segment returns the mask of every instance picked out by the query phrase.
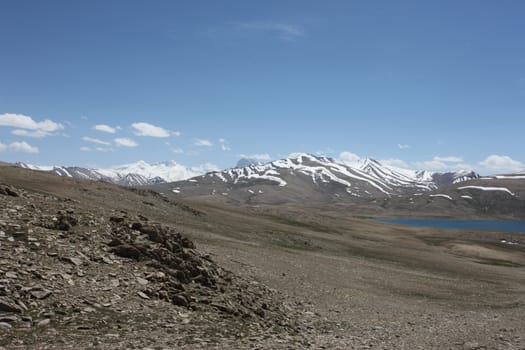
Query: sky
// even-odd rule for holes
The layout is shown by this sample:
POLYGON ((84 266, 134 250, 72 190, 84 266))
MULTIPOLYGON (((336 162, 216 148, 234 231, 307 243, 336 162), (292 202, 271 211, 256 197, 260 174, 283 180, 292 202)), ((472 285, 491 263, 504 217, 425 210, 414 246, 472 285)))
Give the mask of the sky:
POLYGON ((143 160, 151 163, 172 160, 190 167, 206 165, 221 168, 233 167, 241 156, 265 161, 280 158, 296 151, 339 158, 370 157, 396 166, 437 171, 472 169, 484 174, 525 171, 525 2, 520 0, 366 1, 276 1, 200 1, 123 1, 101 0, 79 1, 3 0, 0 5, 0 161, 20 161, 40 165, 73 165, 101 168, 143 160))

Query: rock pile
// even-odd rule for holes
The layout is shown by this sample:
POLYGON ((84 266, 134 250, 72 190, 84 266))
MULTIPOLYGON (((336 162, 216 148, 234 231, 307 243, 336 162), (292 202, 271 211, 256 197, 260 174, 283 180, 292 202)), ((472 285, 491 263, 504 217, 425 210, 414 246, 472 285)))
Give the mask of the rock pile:
POLYGON ((165 300, 177 305, 197 310, 211 309, 225 314, 245 318, 256 318, 263 322, 266 315, 271 315, 270 320, 279 319, 281 325, 291 325, 290 321, 286 315, 286 310, 282 309, 267 295, 271 295, 271 291, 257 284, 248 283, 237 278, 231 273, 221 268, 207 255, 202 254, 197 251, 194 243, 172 228, 158 224, 149 223, 147 219, 131 221, 124 217, 110 217, 113 238, 108 244, 111 252, 121 257, 143 262, 156 271, 147 275, 147 280, 154 282, 142 291, 144 297, 165 300))

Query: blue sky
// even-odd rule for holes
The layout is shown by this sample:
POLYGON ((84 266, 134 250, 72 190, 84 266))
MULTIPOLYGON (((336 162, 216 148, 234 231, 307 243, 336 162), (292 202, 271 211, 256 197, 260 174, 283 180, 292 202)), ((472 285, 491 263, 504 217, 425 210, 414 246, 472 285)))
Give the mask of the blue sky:
POLYGON ((444 170, 469 167, 484 173, 525 170, 525 1, 512 1, 281 1, 43 1, 5 0, 0 7, 0 159, 7 162, 24 161, 44 165, 58 164, 103 167, 143 160, 150 162, 173 160, 191 167, 210 162, 220 168, 233 166, 241 155, 252 155, 269 160, 300 151, 344 158, 351 153, 413 168, 444 170))

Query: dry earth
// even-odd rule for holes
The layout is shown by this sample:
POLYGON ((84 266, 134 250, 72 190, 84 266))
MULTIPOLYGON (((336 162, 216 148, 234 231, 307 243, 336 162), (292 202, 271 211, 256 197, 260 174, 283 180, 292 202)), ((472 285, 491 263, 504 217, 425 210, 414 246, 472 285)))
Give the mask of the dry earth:
POLYGON ((500 244, 499 239, 509 237, 506 233, 418 229, 374 222, 357 217, 358 211, 348 207, 238 207, 200 202, 173 202, 149 191, 127 189, 106 184, 68 179, 0 165, 0 348, 10 349, 117 348, 156 349, 304 349, 525 349, 525 246, 500 244))

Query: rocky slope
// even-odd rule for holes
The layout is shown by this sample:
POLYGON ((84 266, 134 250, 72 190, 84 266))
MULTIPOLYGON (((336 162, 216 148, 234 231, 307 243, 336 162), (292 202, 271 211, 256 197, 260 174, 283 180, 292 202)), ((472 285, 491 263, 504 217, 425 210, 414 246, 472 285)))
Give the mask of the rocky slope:
MULTIPOLYGON (((61 183, 49 177, 22 170, 29 187, 5 183, 5 172, 13 170, 1 165, 0 204, 0 348, 41 348, 44 343, 48 349, 99 347, 108 349, 142 347, 147 346, 149 337, 160 329, 165 334, 177 330, 167 346, 181 348, 208 348, 217 337, 240 341, 261 334, 287 336, 302 341, 298 335, 303 326, 297 316, 304 308, 282 295, 252 280, 242 278, 220 267, 206 254, 202 253, 174 227, 154 222, 145 216, 148 206, 168 206, 172 216, 178 212, 177 206, 152 193, 120 190, 106 185, 103 190, 108 197, 125 195, 143 215, 113 209, 97 196, 90 203, 89 192, 98 190, 89 182, 61 183), (60 192, 60 185, 79 186, 73 190, 84 193, 82 201, 48 192, 46 183, 60 192)), ((200 215, 188 208, 190 215, 200 215)))

